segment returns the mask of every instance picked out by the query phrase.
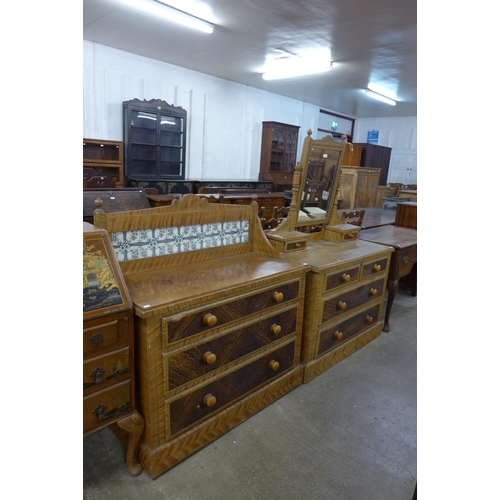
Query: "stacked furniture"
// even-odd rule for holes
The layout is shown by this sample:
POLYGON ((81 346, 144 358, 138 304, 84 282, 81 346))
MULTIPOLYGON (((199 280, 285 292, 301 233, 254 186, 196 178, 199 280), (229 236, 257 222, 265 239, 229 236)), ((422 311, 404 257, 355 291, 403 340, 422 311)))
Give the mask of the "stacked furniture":
MULTIPOLYGON (((306 271, 309 267, 301 262, 283 259, 266 238, 257 214, 258 204, 242 205, 209 203, 205 198, 189 194, 167 206, 134 211, 109 213, 97 209, 94 215, 94 224, 108 231, 133 304, 138 388, 138 405, 146 423, 138 451, 140 463, 151 477, 156 477, 300 384, 303 378, 303 368, 300 361, 306 271)), ((127 437, 120 428, 112 429, 122 441, 127 437)))
POLYGON ((123 156, 123 143, 119 141, 114 141, 95 139, 89 139, 83 138, 83 160, 84 178, 90 179, 91 176, 85 175, 85 169, 91 169, 95 172, 94 175, 107 177, 115 180, 117 187, 124 187, 123 156))
POLYGON ((309 130, 305 140, 299 166, 295 169, 292 200, 287 218, 276 228, 266 232, 267 237, 276 249, 280 251, 286 261, 304 262, 309 265, 306 282, 306 296, 301 361, 304 366, 304 382, 308 382, 380 335, 382 328, 382 311, 392 248, 357 239, 362 227, 345 223, 337 209, 336 201, 339 195, 339 181, 345 142, 338 142, 327 136, 314 141, 309 130), (312 196, 313 192, 321 192, 321 196, 312 196))

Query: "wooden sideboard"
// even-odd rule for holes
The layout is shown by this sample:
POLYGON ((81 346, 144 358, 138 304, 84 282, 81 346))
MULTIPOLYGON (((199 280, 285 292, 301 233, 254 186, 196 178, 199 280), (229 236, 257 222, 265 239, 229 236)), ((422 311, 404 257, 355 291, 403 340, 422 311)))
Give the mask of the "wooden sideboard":
MULTIPOLYGON (((145 419, 145 427, 139 446, 139 460, 150 477, 156 477, 303 382, 303 368, 300 361, 305 284, 307 264, 282 259, 266 238, 257 214, 258 206, 210 203, 205 199, 190 193, 166 206, 146 210, 107 214, 101 211, 95 214, 95 224, 106 229, 112 236, 116 254, 133 302, 135 325, 139 408, 145 419), (135 238, 139 229, 143 237, 135 238)), ((123 432, 115 428, 116 435, 123 440, 123 432)))
POLYGON ((127 448, 126 464, 130 474, 136 477, 142 470, 142 466, 135 461, 137 446, 145 423, 135 406, 134 352, 134 318, 131 300, 112 249, 108 233, 102 230, 95 230, 93 226, 84 221, 83 226, 83 416, 83 435, 85 436, 104 427, 115 425, 124 431, 127 448))

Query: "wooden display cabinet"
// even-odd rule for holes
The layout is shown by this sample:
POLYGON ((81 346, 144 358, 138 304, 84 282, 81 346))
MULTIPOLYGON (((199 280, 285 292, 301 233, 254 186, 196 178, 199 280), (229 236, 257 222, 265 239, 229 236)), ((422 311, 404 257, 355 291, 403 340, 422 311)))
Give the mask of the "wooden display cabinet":
POLYGON ((154 187, 158 184, 174 180, 184 180, 186 164, 186 133, 187 111, 180 107, 176 107, 158 99, 145 100, 135 99, 123 102, 124 150, 124 161, 126 184, 138 187, 154 187))
MULTIPOLYGON (((133 301, 136 337, 139 408, 145 420, 145 427, 139 447, 139 459, 150 477, 156 477, 302 383, 303 368, 300 361, 303 309, 307 266, 300 262, 285 261, 269 243, 262 230, 257 203, 242 205, 212 203, 194 194, 189 194, 169 205, 145 210, 111 213, 96 211, 94 218, 95 224, 108 230, 115 244, 114 249, 133 301)), ((121 439, 124 435, 119 428, 113 428, 121 439)))
POLYGON ((260 166, 259 180, 264 181, 273 181, 273 191, 282 191, 291 189, 295 164, 297 155, 298 135, 300 127, 272 121, 262 123, 261 161, 260 166))
POLYGON ((144 427, 144 421, 135 406, 134 355, 134 336, 132 303, 112 247, 108 233, 84 222, 83 227, 83 436, 87 435, 108 426, 117 426, 125 431, 127 451, 126 456, 126 464, 130 474, 136 477, 142 470, 142 466, 135 461, 135 456, 139 439, 144 427))
POLYGON ((114 141, 94 139, 89 139, 83 138, 83 167, 90 167, 97 171, 99 175, 107 176, 111 179, 116 179, 116 187, 124 187, 123 158, 123 143, 119 141, 114 141))

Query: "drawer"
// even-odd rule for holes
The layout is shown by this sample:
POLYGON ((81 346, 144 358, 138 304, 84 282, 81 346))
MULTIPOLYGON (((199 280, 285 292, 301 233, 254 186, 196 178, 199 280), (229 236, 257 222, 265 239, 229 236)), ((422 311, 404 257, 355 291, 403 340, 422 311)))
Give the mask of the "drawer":
POLYGON ((325 301, 323 308, 322 322, 325 322, 331 319, 347 313, 370 300, 382 296, 382 292, 384 289, 384 285, 385 277, 380 279, 347 291, 330 299, 325 301))
POLYGON ((114 384, 127 380, 130 376, 130 358, 129 347, 124 348, 101 356, 92 358, 83 363, 83 387, 84 395, 100 390, 104 389, 114 384))
POLYGON ((83 338, 83 355, 113 346, 118 346, 119 342, 128 341, 128 331, 132 321, 127 313, 126 316, 106 318, 95 321, 84 323, 83 338))
POLYGON ((165 388, 167 392, 195 379, 220 368, 227 364, 288 335, 295 333, 296 325, 297 307, 270 317, 223 336, 196 346, 173 355, 164 354, 164 373, 168 373, 168 379, 165 388))
POLYGON ((305 240, 300 240, 292 241, 287 243, 285 249, 286 252, 296 251, 303 250, 306 248, 306 243, 308 242, 304 239, 305 240))
POLYGON ((127 413, 130 409, 130 380, 121 384, 112 386, 108 389, 84 398, 83 403, 83 432, 84 434, 113 421, 120 419, 114 417, 119 417, 127 413))
POLYGON ((358 281, 359 277, 359 265, 355 266, 355 267, 345 270, 326 276, 326 291, 334 289, 340 286, 344 285, 358 281))
POLYGON ((362 274, 361 279, 365 278, 379 274, 384 274, 384 273, 388 266, 388 258, 380 258, 378 260, 363 264, 362 269, 362 274))
POLYGON ((322 332, 320 335, 318 350, 318 355, 319 355, 343 343, 370 327, 378 321, 382 304, 379 304, 368 309, 322 332))
POLYGON ((299 288, 299 280, 279 286, 262 292, 202 310, 179 317, 163 318, 162 323, 163 344, 164 349, 170 344, 197 334, 209 331, 249 315, 298 298, 299 288))
POLYGON ((170 403, 165 403, 169 406, 170 422, 170 434, 173 435, 209 416, 216 413, 239 398, 249 393, 263 384, 279 376, 294 365, 295 349, 295 342, 291 342, 277 350, 267 354, 261 358, 229 374, 211 382, 200 388, 170 403))
POLYGON ((403 276, 409 273, 412 269, 413 265, 417 260, 417 249, 416 244, 406 249, 398 250, 393 254, 393 258, 398 258, 398 276, 403 276))

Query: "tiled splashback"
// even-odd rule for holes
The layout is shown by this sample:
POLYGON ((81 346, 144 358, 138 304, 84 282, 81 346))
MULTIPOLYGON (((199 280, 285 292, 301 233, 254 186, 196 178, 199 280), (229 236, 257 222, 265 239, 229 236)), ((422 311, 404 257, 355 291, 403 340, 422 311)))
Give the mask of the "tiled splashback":
POLYGON ((235 221, 174 227, 158 228, 130 231, 112 233, 112 245, 119 262, 192 251, 248 242, 250 220, 239 220, 235 221))

